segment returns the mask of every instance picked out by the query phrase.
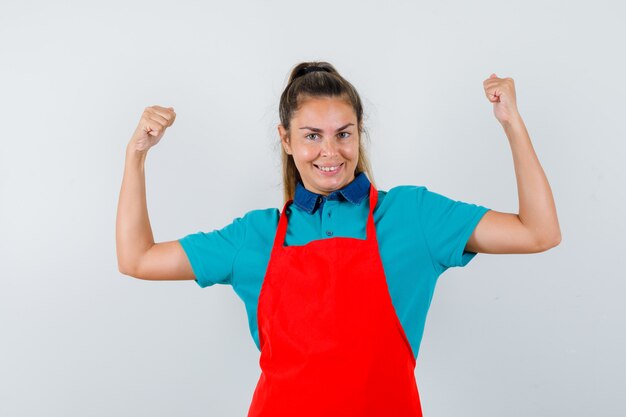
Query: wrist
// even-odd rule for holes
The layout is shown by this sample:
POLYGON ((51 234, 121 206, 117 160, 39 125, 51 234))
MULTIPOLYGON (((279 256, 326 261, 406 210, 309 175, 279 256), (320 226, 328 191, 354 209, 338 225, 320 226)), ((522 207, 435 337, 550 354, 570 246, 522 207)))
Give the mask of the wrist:
POLYGON ((133 140, 128 145, 126 149, 126 160, 130 162, 138 162, 143 163, 146 159, 148 150, 138 151, 133 140))
POLYGON ((524 126, 524 123, 522 118, 520 114, 518 113, 517 113, 504 121, 500 121, 500 123, 505 130, 518 128, 519 127, 524 126))
POLYGON ((502 124, 503 129, 506 136, 511 144, 514 140, 516 142, 520 140, 525 137, 529 137, 524 123, 520 117, 517 117, 502 124))

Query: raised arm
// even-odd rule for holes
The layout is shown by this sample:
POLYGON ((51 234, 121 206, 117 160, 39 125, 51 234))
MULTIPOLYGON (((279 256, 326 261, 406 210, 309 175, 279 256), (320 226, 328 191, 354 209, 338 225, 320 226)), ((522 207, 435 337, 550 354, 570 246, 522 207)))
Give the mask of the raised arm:
POLYGON ((121 273, 137 278, 151 280, 178 280, 195 278, 189 261, 182 247, 178 241, 155 243, 147 211, 145 180, 145 161, 149 149, 158 143, 165 131, 175 120, 174 109, 157 106, 152 106, 145 109, 136 130, 127 146, 124 172, 117 210, 116 229, 116 244, 118 268, 121 273))
POLYGON ((517 184, 519 204, 519 214, 507 213, 490 210, 484 215, 466 244, 466 251, 486 253, 533 253, 545 251, 559 244, 561 240, 561 234, 555 204, 549 183, 534 150, 526 128, 517 108, 514 83, 512 78, 499 78, 493 73, 483 84, 487 97, 494 105, 494 114, 503 127, 511 147, 517 184))

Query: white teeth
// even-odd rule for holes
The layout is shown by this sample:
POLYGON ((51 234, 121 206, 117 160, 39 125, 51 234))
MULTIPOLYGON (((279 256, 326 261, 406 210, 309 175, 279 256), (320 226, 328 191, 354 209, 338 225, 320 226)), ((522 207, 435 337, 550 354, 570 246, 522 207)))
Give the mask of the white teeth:
POLYGON ((329 167, 321 167, 320 165, 319 169, 326 172, 329 172, 337 170, 339 166, 329 167))

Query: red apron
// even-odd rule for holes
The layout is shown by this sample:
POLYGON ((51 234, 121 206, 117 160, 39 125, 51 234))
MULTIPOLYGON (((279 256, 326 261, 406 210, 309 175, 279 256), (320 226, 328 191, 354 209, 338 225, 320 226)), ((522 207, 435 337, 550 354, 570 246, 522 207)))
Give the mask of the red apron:
POLYGON ((378 248, 373 213, 377 200, 377 191, 370 185, 370 204, 365 239, 338 237, 312 241, 302 246, 284 246, 287 224, 286 209, 291 202, 287 202, 281 214, 270 259, 258 301, 258 319, 261 375, 253 395, 248 417, 422 417, 421 406, 414 375, 415 359, 391 300, 378 248))

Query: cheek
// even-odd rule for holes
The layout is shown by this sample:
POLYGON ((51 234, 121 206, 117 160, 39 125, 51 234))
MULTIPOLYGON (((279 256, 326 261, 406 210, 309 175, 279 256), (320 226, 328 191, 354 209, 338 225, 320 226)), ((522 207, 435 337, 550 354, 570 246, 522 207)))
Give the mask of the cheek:
POLYGON ((293 156, 295 161, 297 165, 300 164, 309 162, 313 160, 317 157, 317 153, 313 146, 300 146, 293 150, 293 156))
POLYGON ((305 168, 304 167, 304 165, 309 162, 310 158, 305 150, 301 149, 293 149, 293 153, 291 155, 293 158, 293 160, 298 168, 299 169, 305 168))
POLYGON ((358 147, 358 143, 354 143, 349 145, 344 148, 344 157, 345 157, 349 159, 354 159, 354 160, 358 159, 358 153, 359 149, 358 147))

